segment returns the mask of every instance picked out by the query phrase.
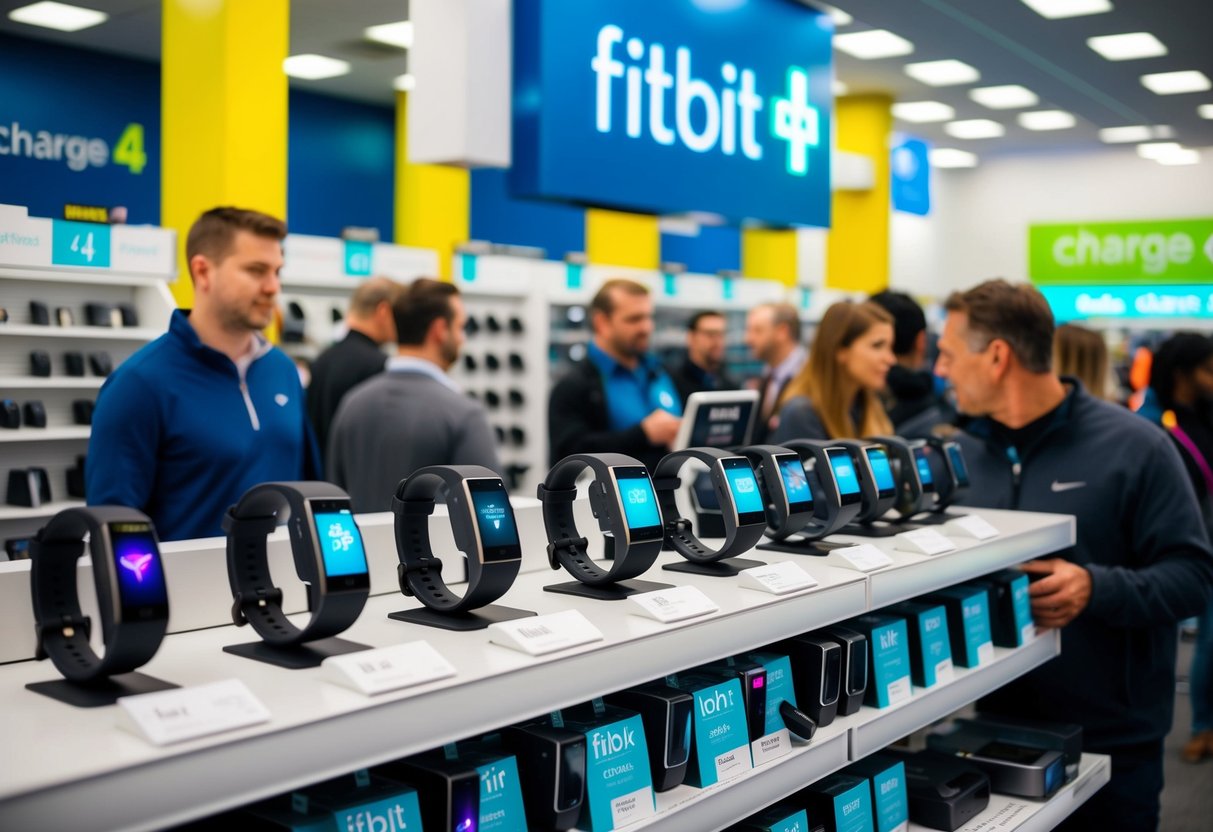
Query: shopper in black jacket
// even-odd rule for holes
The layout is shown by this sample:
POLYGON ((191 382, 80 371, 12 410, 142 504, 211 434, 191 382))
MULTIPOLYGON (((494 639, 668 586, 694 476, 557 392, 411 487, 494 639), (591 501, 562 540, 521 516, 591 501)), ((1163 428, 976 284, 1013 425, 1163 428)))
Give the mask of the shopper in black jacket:
POLYGON ((1061 655, 981 701, 979 708, 1083 725, 1085 749, 1112 755, 1112 780, 1067 821, 1065 829, 1145 830, 1157 828, 1163 770, 1162 743, 1171 726, 1174 695, 1177 621, 1202 611, 1213 588, 1213 558, 1190 482, 1170 439, 1136 415, 1088 395, 1076 380, 1058 378, 1051 369, 1053 318, 1046 301, 1034 287, 997 280, 951 296, 936 372, 953 383, 965 433, 961 436, 973 484, 967 503, 986 507, 1072 514, 1076 519, 1076 546, 1022 566, 1032 577, 1032 612, 1039 627, 1063 628, 1061 655))
POLYGON ((630 279, 611 279, 598 290, 590 306, 594 336, 588 348, 588 357, 575 365, 571 371, 554 386, 549 399, 549 427, 552 463, 574 453, 616 452, 636 457, 652 470, 669 449, 681 423, 682 405, 672 379, 648 349, 653 331, 653 301, 647 287, 630 279))

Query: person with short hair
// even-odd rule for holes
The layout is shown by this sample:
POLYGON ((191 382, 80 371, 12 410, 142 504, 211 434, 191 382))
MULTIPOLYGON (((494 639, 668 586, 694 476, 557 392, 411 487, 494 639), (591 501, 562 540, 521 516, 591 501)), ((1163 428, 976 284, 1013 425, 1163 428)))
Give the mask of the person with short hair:
POLYGON ((726 348, 727 326, 725 315, 717 311, 707 310, 695 313, 689 320, 687 326, 687 355, 671 376, 678 389, 684 408, 690 395, 696 392, 709 392, 723 390, 735 390, 740 387, 725 370, 724 361, 726 348))
POLYGON ((342 398, 354 386, 384 370, 388 359, 381 346, 397 341, 392 300, 401 286, 387 277, 371 277, 361 282, 351 295, 345 321, 348 334, 319 355, 310 367, 311 382, 308 386, 308 411, 322 454, 327 454, 327 442, 331 423, 342 398))
POLYGON ((1052 369, 1054 322, 1048 303, 1034 286, 995 279, 950 296, 935 372, 953 383, 963 431, 960 436, 972 485, 963 503, 975 506, 1066 514, 1076 517, 1076 543, 1072 548, 1021 565, 1031 578, 1031 611, 1038 627, 1063 629, 1061 654, 981 700, 978 709, 1082 725, 1084 750, 1112 756, 1111 781, 1063 823, 1064 830, 1145 830, 1157 828, 1163 779, 1162 744, 1171 727, 1174 705, 1177 622, 1204 610, 1213 589, 1213 558, 1193 490, 1174 446, 1163 433, 1125 409, 1093 397, 1075 380, 1061 380, 1052 369))
POLYGON ((607 279, 591 301, 590 313, 593 336, 584 358, 552 388, 549 400, 550 453, 553 463, 573 453, 616 452, 636 457, 652 470, 669 450, 681 424, 682 404, 673 381, 649 349, 653 330, 653 300, 647 286, 626 278, 607 279))
POLYGON ((86 465, 86 492, 89 505, 125 505, 148 514, 162 540, 220 536, 224 512, 249 488, 261 482, 318 479, 321 473, 318 452, 305 409, 304 394, 294 362, 260 333, 274 319, 280 287, 285 223, 265 213, 223 206, 203 213, 188 231, 185 257, 194 289, 194 309, 173 311, 168 332, 145 346, 120 365, 103 385, 96 403, 86 465))
POLYGON ((894 334, 892 317, 881 307, 871 302, 841 301, 829 306, 819 325, 807 362, 785 388, 783 403, 775 417, 776 426, 770 440, 775 444, 791 439, 818 439, 851 438, 892 433, 892 425, 878 396, 895 361, 892 347, 894 334))
POLYGON ((894 429, 899 435, 909 438, 929 437, 938 425, 951 423, 956 414, 942 394, 936 378, 927 365, 928 332, 925 313, 920 305, 908 294, 887 290, 871 296, 869 300, 885 309, 892 316, 894 329, 893 349, 897 362, 889 371, 883 399, 894 429))
POLYGON ((807 361, 807 352, 801 344, 801 322, 797 308, 790 303, 763 303, 752 308, 747 315, 744 340, 753 357, 765 364, 759 383, 759 414, 755 424, 753 442, 764 443, 775 426, 775 417, 786 395, 784 389, 807 361))
POLYGON ((467 316, 461 293, 454 284, 420 277, 394 295, 393 304, 398 354, 388 361, 386 372, 376 375, 353 388, 343 399, 334 417, 329 440, 327 470, 329 479, 347 491, 357 512, 389 511, 397 483, 418 469, 430 465, 482 465, 501 473, 495 440, 483 405, 465 395, 448 375, 464 343, 467 316))

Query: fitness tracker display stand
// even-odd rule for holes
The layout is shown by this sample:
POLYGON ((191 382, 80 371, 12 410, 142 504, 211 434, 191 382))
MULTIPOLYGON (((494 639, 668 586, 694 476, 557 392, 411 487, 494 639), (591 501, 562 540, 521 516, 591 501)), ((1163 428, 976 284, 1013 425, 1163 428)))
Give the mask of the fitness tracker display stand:
POLYGON ((330 637, 292 646, 276 646, 263 641, 256 641, 224 646, 223 651, 230 654, 291 670, 305 669, 319 667, 325 659, 333 656, 368 650, 371 646, 335 637, 330 637))
POLYGON ((399 483, 392 502, 397 552, 399 559, 398 574, 401 593, 418 598, 424 607, 388 613, 390 619, 453 631, 481 630, 494 623, 537 615, 532 611, 491 604, 510 589, 521 563, 521 550, 515 517, 501 478, 489 468, 475 465, 440 465, 423 467, 399 483), (456 546, 466 555, 468 589, 462 597, 453 594, 442 579, 443 561, 433 555, 428 526, 435 504, 435 497, 442 491, 446 492, 448 512, 456 546))
POLYGON ((26 689, 71 706, 81 708, 92 708, 113 705, 120 697, 177 689, 178 685, 136 671, 132 671, 91 682, 75 682, 64 679, 25 684, 26 689))
POLYGON ((875 443, 858 440, 837 440, 837 444, 845 447, 850 451, 860 473, 862 500, 860 512, 853 521, 839 530, 839 534, 872 538, 887 538, 911 530, 913 526, 891 522, 884 517, 898 500, 897 480, 893 473, 892 461, 885 448, 875 443))
POLYGON ((940 525, 965 516, 964 514, 947 511, 947 508, 968 491, 969 483, 967 468, 960 445, 956 441, 932 437, 927 440, 925 452, 934 477, 936 499, 933 505, 928 505, 925 513, 915 516, 911 522, 916 525, 940 525), (930 465, 930 454, 936 455, 939 460, 939 465, 930 465))

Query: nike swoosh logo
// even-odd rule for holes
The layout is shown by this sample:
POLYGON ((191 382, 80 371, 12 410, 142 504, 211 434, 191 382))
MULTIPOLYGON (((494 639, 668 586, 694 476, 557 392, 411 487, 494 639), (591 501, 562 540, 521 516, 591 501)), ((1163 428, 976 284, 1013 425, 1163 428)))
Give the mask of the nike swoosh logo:
POLYGON ((1085 487, 1086 481, 1064 482, 1053 481, 1051 485, 1051 491, 1055 493, 1059 493, 1085 487))

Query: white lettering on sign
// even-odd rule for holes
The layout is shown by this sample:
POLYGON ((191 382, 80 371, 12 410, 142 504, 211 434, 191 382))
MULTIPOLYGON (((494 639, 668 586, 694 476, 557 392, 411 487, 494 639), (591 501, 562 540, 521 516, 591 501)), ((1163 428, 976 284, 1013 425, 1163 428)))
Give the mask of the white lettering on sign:
POLYGON ((1189 234, 1178 232, 1167 235, 1158 232, 1121 234, 1111 233, 1101 236, 1081 228, 1077 234, 1068 234, 1057 237, 1052 248, 1052 255, 1057 264, 1068 267, 1092 265, 1109 265, 1132 264, 1140 261, 1146 274, 1159 274, 1164 272, 1169 264, 1181 265, 1190 262, 1196 248, 1189 234))

